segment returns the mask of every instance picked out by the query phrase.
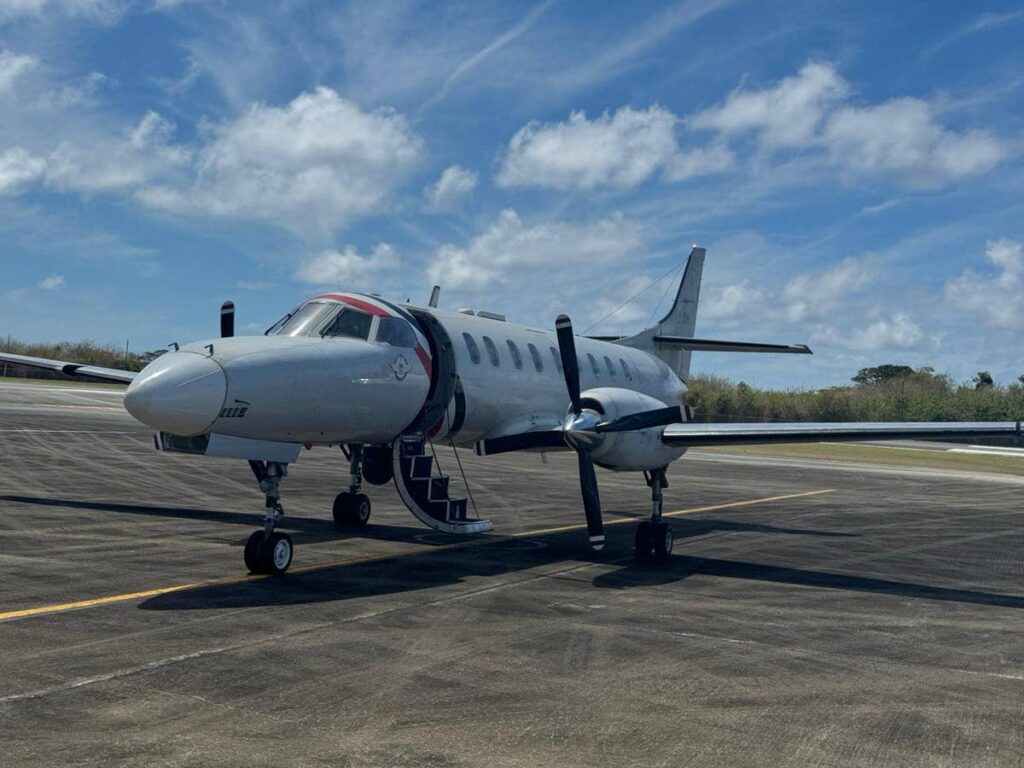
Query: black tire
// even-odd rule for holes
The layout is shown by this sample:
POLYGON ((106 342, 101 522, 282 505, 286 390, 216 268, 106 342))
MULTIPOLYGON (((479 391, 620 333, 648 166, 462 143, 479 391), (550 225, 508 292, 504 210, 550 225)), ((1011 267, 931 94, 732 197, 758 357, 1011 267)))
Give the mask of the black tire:
POLYGON ((265 537, 259 548, 259 562, 260 572, 278 576, 282 575, 286 572, 292 561, 294 548, 291 538, 288 534, 275 531, 269 537, 265 537))
POLYGON ((371 504, 369 498, 364 494, 353 494, 346 491, 337 495, 333 507, 333 515, 335 522, 339 527, 348 528, 356 528, 365 526, 368 522, 371 512, 371 504))
POLYGON ((660 559, 666 559, 671 556, 673 545, 673 532, 671 526, 665 522, 661 522, 654 526, 653 536, 654 554, 660 559))
POLYGON ((385 485, 393 479, 392 446, 370 446, 363 449, 362 477, 368 484, 380 486, 385 485))
POLYGON ((654 547, 653 524, 648 521, 644 521, 637 526, 635 538, 635 543, 636 555, 641 558, 650 558, 654 547))
POLYGON ((262 543, 264 535, 264 530, 256 530, 251 534, 246 543, 244 550, 244 559, 245 565, 250 573, 260 573, 259 548, 262 543))

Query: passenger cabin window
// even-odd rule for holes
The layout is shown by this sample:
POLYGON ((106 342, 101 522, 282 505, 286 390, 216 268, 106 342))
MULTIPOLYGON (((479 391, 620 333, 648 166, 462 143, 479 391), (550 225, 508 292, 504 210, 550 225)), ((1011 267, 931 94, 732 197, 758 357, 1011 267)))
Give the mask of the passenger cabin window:
POLYGON ((418 345, 418 338, 408 322, 400 318, 394 317, 382 317, 379 323, 376 337, 376 341, 396 347, 412 349, 418 345))
POLYGON ((604 361, 610 377, 613 378, 616 376, 616 371, 614 365, 611 360, 608 356, 604 356, 604 361))
POLYGON ((522 369, 523 365, 522 357, 519 349, 515 343, 511 340, 507 340, 506 342, 510 352, 514 366, 518 369, 522 369))
POLYGON ((481 358, 479 348, 474 338, 468 333, 463 332, 463 337, 472 362, 474 364, 478 364, 481 362, 481 358))
POLYGON ((533 363, 537 372, 543 372, 543 364, 541 356, 536 346, 532 343, 528 343, 528 349, 532 358, 533 363))
POLYGON ((592 372, 595 377, 600 377, 600 370, 597 362, 595 358, 591 353, 586 353, 591 367, 592 372))
POLYGON ((632 375, 630 370, 625 360, 620 358, 619 362, 624 375, 627 380, 632 380, 632 375))
POLYGON ((298 309, 279 326, 274 335, 286 336, 302 336, 311 334, 337 310, 337 304, 333 303, 312 301, 307 303, 298 309))
POLYGON ((559 373, 563 373, 563 370, 558 350, 553 346, 549 348, 556 368, 559 373))
POLYGON ((321 335, 325 337, 345 337, 366 340, 368 338, 373 319, 371 315, 354 309, 344 308, 326 328, 321 335))
POLYGON ((497 348, 492 339, 488 336, 483 336, 482 339, 490 361, 493 366, 498 367, 500 364, 500 360, 497 348))

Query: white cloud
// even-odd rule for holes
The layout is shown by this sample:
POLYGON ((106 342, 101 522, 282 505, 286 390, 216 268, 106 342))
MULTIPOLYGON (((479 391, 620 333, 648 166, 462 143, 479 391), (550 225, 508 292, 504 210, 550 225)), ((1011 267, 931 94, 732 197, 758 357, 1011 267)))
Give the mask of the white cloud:
POLYGON ((194 183, 190 186, 154 185, 140 192, 140 198, 151 206, 185 212, 219 216, 262 219, 295 229, 311 224, 330 231, 381 209, 391 191, 398 186, 421 156, 423 141, 409 129, 404 117, 388 109, 365 112, 326 86, 300 95, 284 107, 253 104, 239 119, 211 127, 212 139, 199 151, 194 183))
POLYGON ((170 171, 184 166, 190 160, 191 154, 187 148, 172 143, 174 125, 153 111, 146 114, 138 124, 118 140, 101 139, 90 143, 63 143, 47 157, 45 178, 47 184, 58 189, 93 193, 137 188, 170 171))
POLYGON ((972 131, 959 134, 945 130, 934 122, 929 105, 920 99, 900 98, 867 108, 848 107, 838 110, 829 119, 823 137, 833 161, 856 173, 879 172, 898 172, 915 182, 932 183, 991 170, 1005 154, 998 141, 983 131, 972 131))
POLYGON ((741 282, 720 287, 710 286, 702 292, 698 317, 705 319, 727 321, 746 319, 765 319, 768 309, 765 293, 762 289, 752 286, 747 280, 741 282))
POLYGON ((399 261, 393 248, 385 243, 380 243, 366 256, 360 255, 351 245, 346 247, 344 251, 326 250, 312 257, 302 264, 296 272, 296 277, 304 282, 316 285, 332 284, 348 288, 373 288, 391 280, 399 266, 399 261))
POLYGON ((812 62, 804 66, 796 75, 785 78, 772 87, 761 90, 734 91, 722 105, 704 110, 690 118, 691 127, 702 129, 710 129, 728 135, 750 132, 756 133, 760 142, 767 147, 804 147, 813 140, 829 107, 844 98, 849 87, 830 64, 812 62))
POLYGON ((808 63, 798 73, 762 90, 735 90, 722 104, 702 111, 688 119, 689 127, 716 131, 722 138, 752 134, 761 150, 772 152, 784 150, 813 153, 824 151, 831 163, 851 174, 893 173, 911 184, 935 185, 990 170, 1008 153, 1000 141, 983 130, 956 132, 937 124, 930 104, 917 98, 899 98, 873 105, 855 106, 847 103, 851 88, 830 63, 808 63))
POLYGON ((1024 330, 1024 247, 1020 242, 1008 239, 1000 239, 987 242, 986 257, 996 268, 995 274, 981 275, 968 268, 958 277, 947 281, 945 288, 945 299, 952 308, 978 315, 986 325, 995 328, 1024 330))
POLYGON ((26 73, 38 66, 39 61, 36 56, 17 54, 9 50, 2 50, 0 54, 0 94, 8 93, 12 91, 17 80, 26 73))
POLYGON ((920 326, 905 313, 896 313, 886 317, 879 317, 862 330, 854 332, 850 340, 850 344, 853 348, 865 351, 870 351, 882 349, 909 349, 917 346, 924 340, 924 334, 920 326))
POLYGON ((506 291, 513 296, 518 295, 513 288, 518 280, 536 287, 538 274, 543 274, 545 283, 554 292, 566 287, 586 285, 587 276, 602 272, 612 263, 627 264, 642 242, 641 231, 638 225, 619 214, 591 223, 550 222, 527 226, 513 209, 505 209, 486 231, 474 238, 464 247, 448 244, 439 248, 429 271, 429 279, 445 288, 471 290, 492 289, 497 293, 506 291))
POLYGON ((680 153, 674 131, 679 119, 670 111, 656 105, 641 111, 626 107, 589 120, 583 112, 573 112, 566 122, 551 124, 532 122, 520 129, 511 139, 497 177, 498 185, 506 187, 541 187, 588 190, 600 187, 631 189, 661 170, 672 181, 723 170, 732 163, 731 153, 722 145, 680 153))
POLYGON ((463 197, 471 192, 476 188, 478 180, 477 173, 457 165, 452 165, 445 169, 436 183, 425 189, 424 193, 430 205, 436 209, 442 210, 450 208, 463 197))
POLYGON ((807 273, 799 275, 788 282, 782 289, 782 311, 785 318, 793 323, 812 318, 819 318, 827 316, 837 308, 844 297, 866 285, 870 279, 870 273, 862 261, 852 258, 847 258, 832 268, 816 273, 807 273))
POLYGON ((63 276, 54 274, 41 281, 38 285, 39 288, 46 290, 54 290, 65 285, 65 280, 63 276))
POLYGON ((0 0, 0 21, 22 18, 32 18, 40 20, 53 16, 84 18, 102 22, 110 22, 116 20, 130 4, 128 0, 0 0))
POLYGON ((20 147, 15 147, 0 153, 0 195, 6 195, 17 194, 28 184, 40 178, 44 171, 46 164, 45 160, 31 155, 24 149, 20 147))

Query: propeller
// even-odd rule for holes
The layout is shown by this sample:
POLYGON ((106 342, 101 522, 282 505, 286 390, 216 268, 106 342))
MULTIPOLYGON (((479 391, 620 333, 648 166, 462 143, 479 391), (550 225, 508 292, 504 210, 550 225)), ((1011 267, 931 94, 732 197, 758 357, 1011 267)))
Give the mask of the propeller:
POLYGON ((563 428, 565 439, 577 453, 580 485, 590 543, 595 552, 604 549, 605 539, 599 493, 594 466, 590 451, 591 443, 585 436, 592 434, 595 425, 593 416, 584 413, 581 404, 579 370, 571 318, 563 314, 556 319, 556 332, 561 362, 567 390, 569 395, 571 412, 566 418, 563 428))
POLYGON ((220 336, 224 338, 234 337, 235 304, 231 301, 226 301, 221 305, 220 326, 220 336))

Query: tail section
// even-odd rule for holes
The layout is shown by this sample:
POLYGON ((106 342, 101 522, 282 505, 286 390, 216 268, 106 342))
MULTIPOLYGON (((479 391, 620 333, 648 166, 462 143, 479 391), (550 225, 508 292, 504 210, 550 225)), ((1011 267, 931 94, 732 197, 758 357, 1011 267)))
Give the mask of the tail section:
POLYGON ((630 337, 619 339, 617 343, 644 350, 660 358, 684 381, 688 378, 691 358, 691 351, 675 345, 668 345, 656 342, 654 337, 692 337, 695 329, 696 319, 703 268, 706 251, 701 247, 694 246, 691 251, 673 304, 670 310, 656 325, 630 337))

